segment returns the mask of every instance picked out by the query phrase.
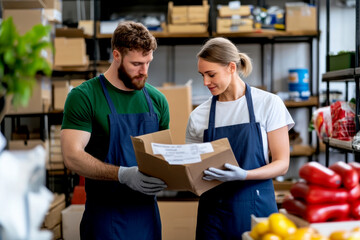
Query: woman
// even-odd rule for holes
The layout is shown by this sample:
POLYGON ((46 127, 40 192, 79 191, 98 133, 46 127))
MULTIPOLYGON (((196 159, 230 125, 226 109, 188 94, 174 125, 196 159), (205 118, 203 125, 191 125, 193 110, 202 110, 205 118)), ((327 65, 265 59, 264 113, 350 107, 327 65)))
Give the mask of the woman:
POLYGON ((294 123, 282 100, 278 96, 256 88, 252 88, 240 78, 239 74, 245 77, 251 73, 252 67, 250 58, 245 53, 239 53, 235 45, 227 39, 218 37, 208 40, 198 54, 198 71, 203 77, 204 84, 214 96, 199 106, 191 113, 188 123, 186 134, 186 143, 207 142, 222 138, 227 137, 240 167, 228 164, 224 165, 224 170, 212 168, 204 171, 204 179, 209 181, 218 180, 224 183, 206 192, 200 197, 198 215, 196 235, 196 239, 240 239, 243 232, 250 230, 251 213, 258 217, 266 217, 271 214, 278 211, 275 199, 272 178, 286 173, 289 165, 289 147, 288 130, 293 127, 294 123), (271 162, 269 162, 268 149, 271 153, 271 162))

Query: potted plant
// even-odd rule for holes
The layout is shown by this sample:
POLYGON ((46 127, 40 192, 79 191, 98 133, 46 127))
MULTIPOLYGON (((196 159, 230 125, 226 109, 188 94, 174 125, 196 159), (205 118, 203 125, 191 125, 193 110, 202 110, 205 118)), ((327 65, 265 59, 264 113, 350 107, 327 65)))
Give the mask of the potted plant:
POLYGON ((11 17, 9 17, 3 21, 0 27, 0 122, 1 122, 9 106, 13 105, 15 108, 21 106, 26 106, 32 94, 32 90, 36 83, 36 75, 40 73, 50 76, 52 71, 50 63, 45 58, 43 55, 45 49, 53 47, 50 41, 50 26, 45 26, 40 24, 36 25, 23 35, 19 35, 11 17))

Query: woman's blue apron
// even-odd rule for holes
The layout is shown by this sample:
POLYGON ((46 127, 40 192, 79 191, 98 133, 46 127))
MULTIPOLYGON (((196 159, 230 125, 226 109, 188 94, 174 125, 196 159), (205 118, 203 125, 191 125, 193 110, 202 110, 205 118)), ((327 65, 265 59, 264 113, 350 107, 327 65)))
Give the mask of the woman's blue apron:
MULTIPOLYGON (((199 203, 196 235, 196 239, 200 240, 221 239, 241 239, 242 233, 251 229, 251 213, 258 217, 266 217, 271 214, 278 211, 276 203, 272 179, 260 180, 236 181, 226 182, 208 191, 201 195, 199 203)), ((215 128, 215 111, 217 96, 213 97, 211 105, 208 129, 204 131, 204 142, 208 142, 222 138, 227 137, 240 167, 246 170, 256 169, 266 164, 264 156, 260 124, 256 122, 254 113, 250 87, 247 83, 245 93, 249 114, 250 122, 236 125, 220 127, 215 128)))
MULTIPOLYGON (((123 240, 156 240, 161 239, 161 224, 159 212, 155 196, 149 196, 133 190, 117 181, 105 181, 86 179, 85 185, 87 197, 84 214, 80 225, 81 239, 87 240, 94 239, 101 239, 108 240, 112 239, 123 240)), ((158 118, 154 110, 151 100, 145 87, 142 90, 145 96, 149 108, 149 112, 132 114, 118 114, 108 92, 105 82, 104 76, 100 74, 100 81, 111 112, 109 116, 110 141, 109 146, 108 153, 104 162, 118 166, 127 166, 125 167, 137 166, 136 160, 130 136, 136 136, 154 132, 159 130, 158 118)))

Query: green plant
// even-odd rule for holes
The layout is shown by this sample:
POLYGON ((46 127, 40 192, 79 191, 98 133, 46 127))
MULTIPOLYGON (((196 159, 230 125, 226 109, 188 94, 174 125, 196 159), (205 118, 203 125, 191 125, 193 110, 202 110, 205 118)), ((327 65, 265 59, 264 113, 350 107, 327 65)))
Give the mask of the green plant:
POLYGON ((36 82, 36 76, 39 72, 50 76, 52 71, 51 66, 42 54, 44 50, 48 48, 52 49, 52 45, 50 41, 50 26, 46 26, 39 24, 35 26, 23 35, 19 35, 11 17, 3 21, 0 28, 0 96, 8 95, 12 95, 12 101, 11 103, 15 108, 19 106, 26 106, 32 94, 32 90, 36 82))

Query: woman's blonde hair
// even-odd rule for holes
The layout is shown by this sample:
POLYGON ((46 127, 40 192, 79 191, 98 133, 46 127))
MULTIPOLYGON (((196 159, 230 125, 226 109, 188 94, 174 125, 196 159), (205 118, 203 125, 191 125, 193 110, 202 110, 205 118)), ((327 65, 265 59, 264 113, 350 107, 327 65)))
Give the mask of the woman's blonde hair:
POLYGON ((221 37, 217 37, 209 40, 205 43, 197 55, 197 57, 205 60, 210 62, 217 63, 227 66, 230 62, 234 62, 236 64, 238 73, 245 77, 251 73, 252 69, 252 64, 251 60, 246 53, 240 53, 235 45, 229 40, 225 38, 221 37))

